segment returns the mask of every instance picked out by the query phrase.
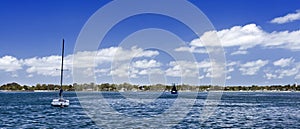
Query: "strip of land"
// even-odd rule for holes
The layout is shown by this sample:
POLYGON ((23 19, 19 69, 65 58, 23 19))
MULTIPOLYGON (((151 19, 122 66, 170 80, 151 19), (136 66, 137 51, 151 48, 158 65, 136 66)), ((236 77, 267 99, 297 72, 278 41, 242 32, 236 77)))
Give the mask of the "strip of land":
MULTIPOLYGON (((64 91, 117 91, 121 92, 130 91, 169 91, 173 88, 172 87, 171 85, 164 85, 160 84, 152 85, 135 85, 127 83, 119 84, 111 84, 107 83, 99 84, 92 83, 86 84, 79 84, 75 83, 72 85, 63 85, 62 87, 64 91)), ((181 85, 177 85, 176 87, 178 91, 300 91, 300 86, 295 84, 291 85, 290 84, 286 85, 282 85, 260 86, 255 85, 249 86, 224 86, 226 87, 208 85, 202 86, 192 86, 183 84, 181 85)), ((21 85, 17 83, 13 82, 14 83, 3 84, 5 85, 0 86, 0 91, 32 91, 39 92, 56 91, 60 89, 60 85, 48 84, 36 84, 35 86, 21 85)))

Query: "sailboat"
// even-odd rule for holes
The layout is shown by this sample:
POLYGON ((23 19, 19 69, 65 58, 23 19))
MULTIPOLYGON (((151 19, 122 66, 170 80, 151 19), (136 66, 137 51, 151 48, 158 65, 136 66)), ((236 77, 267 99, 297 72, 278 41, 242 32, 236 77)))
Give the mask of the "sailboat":
POLYGON ((59 98, 55 99, 52 100, 51 105, 55 107, 68 107, 69 105, 69 100, 63 98, 63 91, 62 87, 63 79, 63 70, 64 72, 63 68, 64 54, 64 40, 63 38, 62 49, 62 54, 61 67, 60 72, 61 70, 60 87, 59 94, 59 98))
POLYGON ((177 89, 175 85, 175 83, 173 83, 173 86, 171 90, 171 94, 177 94, 177 89))

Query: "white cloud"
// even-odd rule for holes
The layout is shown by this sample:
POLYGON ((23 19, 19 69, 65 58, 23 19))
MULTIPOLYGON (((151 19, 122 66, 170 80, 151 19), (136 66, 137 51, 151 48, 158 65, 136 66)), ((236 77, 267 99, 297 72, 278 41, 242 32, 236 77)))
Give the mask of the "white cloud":
POLYGON ((157 74, 164 74, 164 71, 160 70, 162 69, 157 68, 154 68, 150 69, 145 69, 141 70, 138 74, 140 75, 144 75, 157 74))
MULTIPOLYGON (((208 78, 215 77, 220 77, 222 71, 226 71, 219 65, 215 63, 217 62, 210 62, 209 60, 205 60, 200 62, 184 61, 185 60, 176 61, 172 61, 168 63, 169 68, 167 68, 164 70, 160 69, 161 64, 154 60, 139 60, 135 62, 134 62, 130 65, 124 65, 126 64, 119 65, 114 68, 110 71, 110 75, 118 77, 133 77, 137 78, 141 75, 142 76, 152 74, 164 74, 165 76, 176 77, 195 77, 200 76, 197 78, 201 79, 205 77, 210 77, 208 78), (212 66, 214 66, 214 71, 215 69, 214 75, 212 75, 212 70, 213 70, 212 66), (199 73, 199 70, 203 71, 205 73, 199 73), (198 75, 201 74, 201 76, 198 75)), ((230 67, 227 72, 229 73, 234 71, 233 65, 237 65, 236 64, 235 62, 230 62, 230 67)), ((230 78, 232 77, 227 77, 230 78)))
POLYGON ((175 51, 180 52, 188 52, 195 53, 206 54, 207 52, 207 50, 202 48, 197 48, 193 46, 191 47, 180 47, 175 49, 175 51))
POLYGON ((279 74, 278 75, 277 78, 281 78, 286 77, 293 76, 297 74, 299 70, 298 68, 293 68, 291 69, 280 69, 275 71, 275 73, 279 74))
POLYGON ((210 68, 212 64, 211 63, 209 60, 204 60, 200 62, 198 62, 198 67, 201 68, 210 68))
POLYGON ((116 65, 110 70, 109 75, 111 75, 117 77, 123 77, 138 78, 140 74, 141 75, 158 74, 163 74, 164 72, 159 68, 157 68, 161 66, 161 63, 154 60, 153 59, 149 60, 143 59, 145 60, 140 60, 133 62, 129 64, 130 63, 124 63, 120 65, 116 65))
POLYGON ((139 78, 141 76, 155 74, 164 74, 164 71, 159 68, 152 68, 142 69, 138 69, 135 67, 133 67, 129 65, 124 64, 119 66, 118 66, 112 69, 109 69, 108 72, 109 73, 108 75, 114 76, 116 78, 122 78, 120 79, 129 78, 139 78))
POLYGON ((171 65, 171 68, 169 68, 166 70, 166 74, 167 76, 176 77, 196 77, 199 72, 197 64, 197 62, 188 61, 184 61, 182 60, 180 61, 171 61, 169 64, 170 67, 171 65))
POLYGON ((296 75, 295 78, 296 79, 300 79, 300 73, 296 75))
POLYGON ((14 72, 18 70, 22 69, 22 60, 18 60, 17 58, 10 56, 3 56, 5 57, 1 57, 0 60, 0 70, 2 70, 6 72, 14 72))
POLYGON ((110 69, 95 69, 95 73, 106 73, 110 71, 110 69))
POLYGON ((254 46, 261 42, 263 40, 265 33, 262 29, 254 24, 247 24, 249 25, 241 26, 235 26, 229 29, 225 29, 220 31, 210 31, 206 32, 198 39, 193 40, 190 44, 190 45, 200 47, 204 46, 202 45, 204 44, 210 46, 211 46, 220 45, 215 43, 218 41, 215 41, 217 37, 215 35, 216 33, 221 42, 223 47, 227 47, 240 46, 247 48, 253 47, 254 46))
POLYGON ((234 70, 234 68, 233 67, 229 67, 227 70, 228 74, 229 72, 233 72, 234 70))
MULTIPOLYGON (((39 58, 37 57, 26 59, 24 61, 24 65, 28 66, 28 68, 26 70, 27 73, 31 74, 35 73, 40 75, 49 76, 59 76, 60 74, 59 70, 61 65, 61 57, 59 56, 49 56, 47 57, 43 57, 39 58)), ((64 60, 66 63, 64 65, 65 68, 63 69, 70 69, 71 67, 70 61, 68 60, 64 60)), ((67 58, 65 59, 69 59, 71 58, 67 58)))
POLYGON ((118 77, 122 79, 127 78, 138 78, 138 76, 139 70, 133 67, 129 67, 131 66, 125 64, 121 65, 112 69, 111 70, 109 75, 116 77, 114 78, 118 77))
POLYGON ((135 62, 132 63, 133 67, 145 69, 146 68, 160 67, 161 65, 161 63, 156 61, 157 60, 150 59, 152 60, 148 60, 144 59, 145 60, 139 60, 135 62))
POLYGON ((231 76, 227 76, 226 79, 226 80, 230 80, 232 77, 231 76))
POLYGON ((288 66, 295 61, 292 57, 290 58, 282 58, 278 60, 273 62, 273 65, 276 66, 284 67, 288 66))
POLYGON ((270 79, 274 79, 277 78, 277 75, 270 73, 266 73, 265 76, 266 78, 270 80, 270 79))
MULTIPOLYGON (((82 69, 83 74, 89 76, 93 75, 93 71, 96 73, 104 73, 104 72, 108 73, 110 71, 100 71, 96 69, 95 72, 93 69, 104 63, 112 63, 112 61, 117 61, 115 62, 129 60, 133 58, 148 57, 152 57, 158 55, 158 51, 146 50, 140 49, 142 48, 133 47, 130 49, 124 49, 120 47, 109 47, 111 48, 106 48, 95 51, 85 51, 79 52, 74 55, 69 55, 65 56, 64 61, 64 69, 72 70, 72 67, 74 66, 82 69), (76 59, 73 65, 73 57, 77 58, 76 59)), ((11 74, 15 77, 17 76, 16 71, 21 69, 26 68, 26 72, 28 73, 27 77, 33 77, 34 74, 46 76, 59 76, 60 74, 59 70, 61 66, 61 55, 52 55, 50 56, 40 57, 36 57, 18 60, 17 58, 10 56, 5 56, 0 58, 0 70, 7 72, 14 72, 11 74)), ((150 60, 149 62, 136 62, 138 67, 142 67, 142 65, 149 67, 159 67, 160 63, 154 60, 150 60), (147 63, 143 65, 142 63, 147 63)))
POLYGON ((110 71, 110 75, 118 77, 129 77, 130 75, 130 68, 128 64, 127 65, 125 64, 121 65, 117 67, 116 67, 110 71))
POLYGON ((277 17, 271 20, 271 23, 282 24, 295 21, 296 20, 300 20, 300 10, 298 10, 294 13, 290 13, 286 15, 281 17, 277 17))
POLYGON ((129 77, 132 78, 138 78, 137 74, 139 73, 139 70, 131 67, 129 69, 129 77))
MULTIPOLYGON (((135 46, 128 50, 120 47, 116 48, 118 49, 113 53, 109 55, 112 55, 108 57, 111 59, 113 59, 113 61, 120 61, 129 60, 133 58, 144 57, 151 57, 159 55, 159 52, 157 51, 147 50, 141 49, 143 48, 139 48, 135 46)), ((98 54, 97 56, 102 56, 102 54, 98 54)))
MULTIPOLYGON (((225 67, 221 65, 223 64, 219 64, 213 61, 211 63, 209 60, 205 60, 198 63, 199 68, 201 68, 206 75, 205 77, 211 78, 213 77, 217 78, 215 77, 221 77, 222 75, 222 72, 225 72, 225 73, 223 73, 224 76, 225 74, 226 73, 228 75, 230 73, 235 71, 235 70, 234 66, 238 65, 238 62, 231 61, 227 62, 226 67, 225 67), (214 74, 216 75, 212 75, 212 74, 213 66, 215 71, 214 74), (225 69, 226 68, 226 71, 225 69)), ((226 78, 231 79, 231 76, 228 76, 226 78)))
POLYGON ((242 73, 242 75, 255 75, 260 69, 262 67, 268 64, 268 61, 266 60, 256 60, 258 61, 253 61, 245 63, 246 64, 241 64, 240 68, 239 69, 242 73))
MULTIPOLYGON (((245 50, 249 48, 252 48, 256 46, 260 46, 266 48, 282 48, 292 50, 300 50, 300 40, 298 40, 300 36, 300 30, 292 31, 274 31, 270 33, 265 31, 260 27, 255 24, 247 24, 249 25, 241 26, 235 26, 229 29, 226 29, 218 31, 211 31, 205 32, 200 38, 192 40, 190 44, 193 47, 203 47, 204 45, 209 46, 221 46, 219 45, 215 35, 217 34, 221 42, 223 47, 240 47, 239 50, 245 50)), ((244 53, 246 52, 241 52, 244 53)))
POLYGON ((131 58, 148 57, 152 57, 160 54, 159 53, 158 51, 146 50, 141 49, 143 48, 134 47, 130 48, 132 49, 126 49, 119 47, 109 47, 111 48, 107 48, 101 49, 97 51, 85 51, 79 52, 74 55, 75 60, 74 61, 74 67, 95 67, 101 64, 106 63, 116 62, 117 63, 123 61, 127 61, 133 59, 131 58))
POLYGON ((227 62, 226 67, 227 65, 226 69, 227 67, 226 71, 227 69, 227 74, 226 72, 227 76, 226 78, 227 80, 232 79, 232 76, 229 76, 229 74, 235 71, 235 67, 238 66, 239 62, 232 61, 228 61, 230 62, 227 62))
POLYGON ((117 77, 124 77, 137 78, 139 73, 140 73, 139 69, 144 69, 148 68, 159 67, 161 64, 155 60, 139 60, 130 64, 127 63, 134 58, 149 57, 151 57, 159 55, 159 51, 145 50, 141 48, 133 47, 130 50, 118 47, 112 47, 111 50, 103 49, 98 52, 96 62, 98 62, 98 65, 104 62, 110 63, 114 63, 113 64, 114 67, 110 70, 108 75, 111 75, 117 77), (102 57, 104 56, 105 58, 102 57))
POLYGON ((200 80, 204 78, 204 75, 202 75, 197 78, 200 80))
POLYGON ((278 63, 278 66, 280 66, 280 69, 276 69, 276 67, 274 68, 270 68, 266 70, 265 71, 265 77, 268 79, 282 79, 286 77, 290 77, 294 76, 295 79, 299 79, 300 75, 300 64, 299 62, 295 63, 294 64, 294 59, 290 58, 286 58, 288 59, 292 59, 290 60, 285 60, 284 58, 282 59, 281 59, 277 61, 274 62, 278 63), (292 62, 287 66, 281 62, 286 62, 284 61, 288 62, 292 62))
POLYGON ((92 77, 94 75, 95 71, 94 70, 96 69, 94 69, 90 67, 91 68, 85 68, 81 70, 81 74, 86 77, 92 77))
MULTIPOLYGON (((207 73, 206 74, 205 78, 206 77, 211 78, 216 78, 221 77, 221 76, 226 74, 228 71, 225 70, 225 66, 224 68, 221 64, 217 64, 216 62, 210 62, 211 66, 207 68, 203 68, 203 72, 207 73)), ((233 70, 232 68, 231 70, 233 70)))
MULTIPOLYGON (((74 55, 75 59, 73 63, 75 68, 83 68, 82 72, 84 73, 81 74, 93 72, 92 71, 88 71, 84 72, 84 70, 84 69, 89 70, 85 68, 94 68, 106 63, 112 63, 111 65, 115 66, 113 67, 115 68, 108 70, 110 71, 105 71, 109 74, 106 75, 111 75, 121 77, 125 77, 129 76, 131 77, 135 77, 138 72, 136 69, 130 68, 129 69, 129 65, 126 66, 124 62, 128 62, 134 58, 151 57, 159 55, 158 51, 149 50, 145 50, 141 48, 135 47, 129 48, 131 49, 126 49, 119 47, 109 47, 111 48, 107 48, 101 49, 97 51, 87 51, 79 52, 74 55)), ((156 62, 150 60, 150 62, 138 62, 137 66, 141 67, 142 63, 151 63, 147 65, 156 65, 159 63, 154 64, 150 64, 156 62)))
POLYGON ((248 54, 248 51, 242 50, 238 50, 233 52, 232 51, 231 55, 243 55, 248 54))
POLYGON ((231 66, 238 65, 240 63, 238 62, 232 61, 228 61, 227 64, 227 66, 231 66))
MULTIPOLYGON (((223 65, 216 62, 208 60, 204 60, 200 62, 196 62, 186 61, 180 60, 182 61, 173 61, 169 63, 169 66, 172 66, 166 70, 166 74, 167 76, 178 77, 196 77, 197 75, 199 76, 198 79, 203 79, 204 77, 211 78, 216 78, 220 77, 225 74, 224 72, 228 73, 234 71, 234 68, 230 67, 226 72, 225 67, 221 66, 223 65), (213 71, 214 69, 214 73, 213 71)), ((230 62, 230 65, 232 66, 237 64, 234 62, 230 62)))

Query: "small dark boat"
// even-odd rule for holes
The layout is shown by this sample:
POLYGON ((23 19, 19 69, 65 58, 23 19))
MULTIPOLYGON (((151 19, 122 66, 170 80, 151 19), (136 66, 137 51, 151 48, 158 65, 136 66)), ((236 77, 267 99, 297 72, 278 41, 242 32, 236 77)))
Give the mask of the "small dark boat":
POLYGON ((173 84, 173 86, 171 90, 171 94, 177 94, 178 92, 175 84, 173 84))

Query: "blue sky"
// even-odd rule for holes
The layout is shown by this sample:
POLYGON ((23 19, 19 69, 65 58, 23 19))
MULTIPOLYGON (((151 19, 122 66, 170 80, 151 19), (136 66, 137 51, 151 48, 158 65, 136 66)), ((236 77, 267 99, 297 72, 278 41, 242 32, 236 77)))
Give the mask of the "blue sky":
MULTIPOLYGON (((267 1, 253 0, 242 1, 238 0, 232 0, 228 1, 220 0, 205 1, 199 0, 190 0, 190 2, 200 9, 209 19, 213 25, 223 45, 227 62, 227 66, 226 85, 253 85, 292 84, 296 81, 300 82, 300 42, 298 37, 300 37, 300 0, 295 0, 287 2, 282 0, 267 1)), ((82 28, 86 22, 98 9, 111 1, 105 0, 46 0, 42 1, 34 0, 2 0, 0 6, 0 84, 12 82, 17 82, 23 84, 33 85, 37 83, 59 83, 59 71, 54 70, 60 65, 61 40, 63 37, 66 41, 65 50, 66 61, 65 66, 70 71, 66 71, 65 83, 69 84, 73 84, 72 73, 72 58, 76 40, 82 28)), ((138 52, 144 54, 131 60, 130 75, 125 74, 124 76, 130 76, 131 83, 146 84, 154 77, 167 79, 166 83, 176 82, 180 83, 177 73, 176 68, 180 63, 174 63, 172 57, 162 51, 154 49, 148 50, 141 50, 138 45, 134 48, 125 48, 118 46, 126 37, 136 31, 148 28, 158 28, 170 31, 182 38, 187 46, 173 49, 182 52, 193 52, 199 66, 199 78, 200 84, 209 84, 211 76, 209 75, 210 71, 208 56, 195 34, 185 26, 173 19, 164 16, 151 14, 146 14, 128 18, 116 25, 111 29, 102 42, 97 51, 98 55, 103 57, 97 61, 95 74, 97 78, 97 83, 109 82, 113 82, 112 76, 124 74, 124 69, 110 69, 111 64, 111 53, 118 50, 121 54, 134 53, 138 52), (165 76, 148 76, 151 74, 165 76)), ((141 44, 145 43, 150 44, 150 41, 143 41, 134 37, 124 40, 128 42, 133 41, 140 41, 141 44)), ((187 66, 187 71, 193 71, 194 69, 187 66)), ((204 32, 199 39, 207 37, 204 32)), ((156 79, 157 83, 164 82, 160 79, 156 79)), ((171 39, 163 39, 166 41, 175 41, 171 39)), ((87 74, 93 72, 86 70, 87 74)), ((187 64, 187 62, 182 62, 182 64, 187 64)), ((158 34, 157 39, 160 39, 158 34)))

